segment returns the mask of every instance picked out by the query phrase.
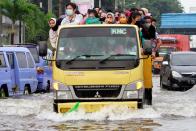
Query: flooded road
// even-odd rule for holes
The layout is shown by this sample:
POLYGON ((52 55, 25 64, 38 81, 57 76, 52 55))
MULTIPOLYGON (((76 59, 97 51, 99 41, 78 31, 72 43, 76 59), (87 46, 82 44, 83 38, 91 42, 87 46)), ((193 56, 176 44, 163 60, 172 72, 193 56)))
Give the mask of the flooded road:
POLYGON ((196 131, 196 87, 193 88, 185 92, 176 92, 168 91, 160 89, 158 76, 154 76, 153 79, 154 83, 153 96, 153 106, 145 106, 144 109, 136 110, 129 110, 125 107, 111 107, 103 109, 99 112, 86 114, 84 111, 80 110, 78 112, 74 112, 66 114, 57 114, 53 112, 52 101, 53 103, 53 94, 34 94, 31 96, 22 96, 14 97, 7 99, 0 99, 0 130, 20 130, 45 131, 43 130, 52 131, 68 131, 75 131, 81 130, 86 131, 99 130, 97 131, 107 130, 118 131, 116 130, 129 131, 196 131))

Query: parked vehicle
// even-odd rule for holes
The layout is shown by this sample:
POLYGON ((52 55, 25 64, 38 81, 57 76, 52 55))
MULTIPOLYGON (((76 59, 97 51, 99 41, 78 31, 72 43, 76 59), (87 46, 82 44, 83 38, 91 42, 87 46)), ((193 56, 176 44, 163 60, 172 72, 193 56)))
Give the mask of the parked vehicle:
POLYGON ((20 94, 28 94, 33 93, 36 91, 38 83, 36 76, 36 66, 33 57, 28 49, 23 47, 1 47, 0 50, 0 91, 1 97, 7 97, 20 94))
POLYGON ((162 41, 162 45, 160 47, 159 52, 159 56, 155 58, 154 57, 153 64, 153 73, 158 74, 160 72, 161 64, 163 60, 164 55, 169 54, 172 52, 177 51, 190 51, 189 35, 188 37, 188 35, 172 34, 163 34, 159 36, 162 41))
POLYGON ((165 88, 173 90, 180 90, 189 89, 195 85, 196 83, 196 59, 195 61, 196 56, 196 52, 173 52, 169 55, 167 55, 164 57, 160 73, 160 84, 161 88, 165 88))
MULTIPOLYGON (((34 59, 36 64, 37 75, 38 85, 37 90, 38 92, 43 91, 50 92, 50 89, 52 81, 52 68, 51 63, 45 60, 41 57, 39 57, 38 50, 38 45, 29 43, 27 44, 19 44, 16 46, 20 46, 28 48, 33 56, 34 59)), ((52 56, 52 51, 48 50, 48 53, 46 57, 51 58, 52 56)))

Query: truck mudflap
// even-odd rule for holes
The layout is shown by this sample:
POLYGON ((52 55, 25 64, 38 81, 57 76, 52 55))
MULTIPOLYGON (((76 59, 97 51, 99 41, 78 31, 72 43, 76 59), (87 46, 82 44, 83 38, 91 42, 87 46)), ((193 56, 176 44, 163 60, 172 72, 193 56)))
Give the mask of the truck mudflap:
POLYGON ((79 109, 83 109, 86 113, 91 113, 99 111, 103 108, 109 106, 127 106, 130 110, 134 109, 143 108, 143 101, 140 99, 136 100, 95 100, 84 100, 76 101, 58 100, 54 100, 53 107, 55 112, 60 113, 65 113, 75 111, 79 109))

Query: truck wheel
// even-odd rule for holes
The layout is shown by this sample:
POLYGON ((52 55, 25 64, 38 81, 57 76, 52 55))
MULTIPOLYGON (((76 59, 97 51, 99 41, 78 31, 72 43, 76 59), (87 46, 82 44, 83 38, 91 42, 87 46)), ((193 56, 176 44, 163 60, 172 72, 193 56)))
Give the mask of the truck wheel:
POLYGON ((30 95, 30 91, 28 86, 26 84, 24 90, 24 95, 30 95))
POLYGON ((145 104, 150 105, 152 105, 152 88, 147 88, 145 89, 144 100, 145 104))
POLYGON ((143 106, 144 100, 140 99, 142 100, 138 100, 138 107, 139 109, 143 109, 143 106))
POLYGON ((58 113, 58 108, 57 103, 53 103, 53 111, 57 113, 58 113))
POLYGON ((0 92, 0 96, 1 98, 5 98, 6 97, 6 93, 4 88, 1 88, 0 92))

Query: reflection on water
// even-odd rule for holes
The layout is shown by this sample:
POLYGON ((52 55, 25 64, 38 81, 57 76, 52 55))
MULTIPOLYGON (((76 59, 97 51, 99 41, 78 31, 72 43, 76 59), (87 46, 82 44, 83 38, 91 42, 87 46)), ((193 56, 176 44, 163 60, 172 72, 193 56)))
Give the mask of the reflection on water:
POLYGON ((119 131, 153 131, 153 128, 161 125, 157 123, 152 120, 130 120, 128 121, 93 121, 82 121, 66 122, 66 123, 53 126, 52 127, 57 130, 60 131, 66 131, 64 130, 73 131, 79 131, 77 130, 84 131, 119 131))
POLYGON ((39 94, 34 94, 30 96, 18 96, 0 100, 0 131, 9 130, 16 130, 25 131, 29 130, 34 131, 87 131, 142 131, 196 131, 196 94, 196 86, 188 91, 184 92, 177 92, 164 90, 160 89, 160 80, 159 76, 154 76, 153 79, 154 84, 153 93, 153 106, 144 106, 144 109, 136 110, 130 110, 126 107, 108 107, 104 109, 99 112, 93 113, 88 114, 82 111, 73 112, 68 114, 60 114, 54 113, 52 105, 53 101, 53 93, 39 94))

